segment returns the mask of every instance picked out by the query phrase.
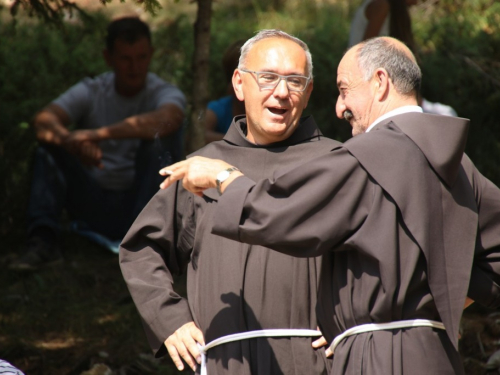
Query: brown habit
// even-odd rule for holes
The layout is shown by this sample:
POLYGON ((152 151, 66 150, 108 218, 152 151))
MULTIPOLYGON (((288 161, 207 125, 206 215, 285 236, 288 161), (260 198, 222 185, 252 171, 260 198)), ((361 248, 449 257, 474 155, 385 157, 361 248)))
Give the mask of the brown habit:
MULTIPOLYGON (((315 311, 320 262, 317 258, 296 258, 278 253, 262 247, 247 245, 211 234, 213 214, 219 194, 213 189, 206 191, 203 199, 185 191, 179 184, 166 190, 159 191, 139 216, 121 244, 120 263, 123 275, 142 318, 150 345, 158 356, 165 354, 164 340, 183 324, 194 320, 203 333, 206 343, 225 335, 253 330, 279 328, 294 328, 317 329, 317 321, 315 311), (172 275, 180 272, 187 266, 187 285, 188 301, 182 298, 173 290, 172 275)), ((195 154, 226 160, 254 179, 271 177, 276 168, 295 168, 305 162, 328 152, 340 143, 322 137, 312 117, 305 118, 289 139, 264 148, 248 142, 244 134, 246 123, 243 117, 236 117, 223 141, 211 143, 195 154)), ((307 337, 254 339, 225 344, 208 351, 208 374, 324 374, 328 367, 323 350, 313 350, 311 346, 312 339, 307 337)))
POLYGON ((317 311, 321 330, 330 343, 337 334, 356 325, 420 318, 443 321, 446 331, 426 327, 364 333, 344 339, 336 349, 333 362, 333 374, 378 374, 464 374, 458 351, 458 328, 466 295, 487 306, 500 306, 500 265, 497 261, 498 253, 491 250, 500 244, 500 190, 480 174, 464 153, 468 126, 468 120, 417 113, 409 113, 393 117, 375 126, 371 132, 354 137, 343 145, 295 170, 276 173, 274 179, 255 182, 246 177, 237 178, 227 189, 219 200, 212 232, 243 242, 265 245, 283 253, 300 257, 324 254, 317 311))

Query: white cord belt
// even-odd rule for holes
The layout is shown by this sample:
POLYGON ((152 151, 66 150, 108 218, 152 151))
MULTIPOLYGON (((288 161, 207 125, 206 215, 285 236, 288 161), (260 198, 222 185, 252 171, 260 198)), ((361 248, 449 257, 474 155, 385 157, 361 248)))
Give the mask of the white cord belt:
POLYGON ((201 357, 201 366, 200 375, 207 375, 206 360, 206 354, 208 350, 216 346, 227 343, 242 340, 255 338, 268 337, 312 337, 321 336, 321 332, 316 330, 304 329, 266 329, 262 330, 257 330, 244 332, 223 336, 210 342, 204 346, 198 345, 201 357))
POLYGON ((385 323, 374 323, 359 325, 351 328, 345 331, 341 334, 335 337, 330 347, 330 349, 333 353, 338 344, 346 337, 358 334, 372 331, 387 330, 406 328, 421 327, 430 327, 445 330, 444 324, 440 322, 424 319, 414 319, 412 320, 407 320, 397 321, 385 323))

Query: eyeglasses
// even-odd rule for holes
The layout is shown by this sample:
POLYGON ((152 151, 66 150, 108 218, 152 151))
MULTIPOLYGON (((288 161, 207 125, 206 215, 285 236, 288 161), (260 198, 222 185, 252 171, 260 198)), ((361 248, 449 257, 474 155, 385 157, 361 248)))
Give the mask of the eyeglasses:
POLYGON ((275 89, 281 80, 285 80, 288 90, 291 91, 301 92, 305 90, 312 77, 308 77, 299 75, 289 75, 285 76, 270 72, 265 72, 253 71, 245 69, 239 69, 239 70, 247 73, 251 73, 255 74, 258 86, 262 89, 275 89))

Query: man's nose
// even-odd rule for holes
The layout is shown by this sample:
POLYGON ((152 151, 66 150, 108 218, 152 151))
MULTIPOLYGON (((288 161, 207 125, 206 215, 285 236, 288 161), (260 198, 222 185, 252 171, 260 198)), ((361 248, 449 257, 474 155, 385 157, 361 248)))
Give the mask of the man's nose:
POLYGON ((343 114, 346 109, 346 107, 343 101, 340 96, 339 96, 336 102, 336 114, 339 119, 343 119, 343 114))
POLYGON ((129 66, 130 70, 135 73, 138 69, 140 65, 140 61, 137 59, 130 59, 129 66))
POLYGON ((274 96, 282 98, 285 98, 289 96, 289 92, 286 80, 285 78, 280 78, 280 80, 274 90, 274 96))

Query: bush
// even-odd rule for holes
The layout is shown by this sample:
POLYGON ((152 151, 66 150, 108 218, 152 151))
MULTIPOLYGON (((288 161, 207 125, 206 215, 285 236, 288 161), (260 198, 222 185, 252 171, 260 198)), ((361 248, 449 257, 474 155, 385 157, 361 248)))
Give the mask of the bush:
POLYGON ((450 105, 456 109, 459 116, 471 119, 468 144, 466 151, 481 171, 496 184, 500 185, 500 169, 498 165, 500 158, 500 146, 498 141, 500 110, 500 3, 493 0, 480 0, 458 3, 454 1, 446 0, 428 16, 416 20, 415 31, 417 41, 421 48, 421 64, 424 78, 423 83, 423 95, 430 100, 442 102, 450 105))
MULTIPOLYGON (((101 56, 103 34, 108 20, 97 12, 90 19, 67 22, 62 30, 30 20, 19 19, 17 24, 0 17, 0 75, 2 82, 0 93, 0 142, 1 208, 0 233, 22 232, 30 179, 30 160, 35 141, 27 125, 34 113, 84 76, 95 75, 107 69, 101 56)), ((413 18, 416 41, 420 48, 419 55, 424 76, 423 93, 428 100, 441 102, 453 106, 460 116, 472 119, 467 152, 482 172, 496 183, 500 185, 500 147, 498 142, 500 110, 500 4, 493 0, 461 1, 443 0, 438 3, 425 2, 414 9, 413 18)), ((336 68, 347 46, 348 32, 353 12, 360 2, 338 1, 324 2, 302 1, 276 2, 279 6, 262 6, 263 2, 248 1, 242 2, 233 1, 225 3, 214 3, 210 64, 210 89, 214 98, 224 95, 226 84, 221 67, 221 58, 226 47, 238 39, 246 39, 262 28, 280 28, 304 40, 310 46, 314 64, 314 90, 305 114, 313 114, 324 134, 343 141, 350 137, 351 129, 347 123, 336 118, 335 105, 338 93, 336 86, 336 68)), ((153 38, 156 50, 151 69, 164 79, 180 86, 190 102, 193 79, 191 68, 193 49, 193 28, 190 15, 183 15, 171 20, 163 20, 154 26, 153 38)))

